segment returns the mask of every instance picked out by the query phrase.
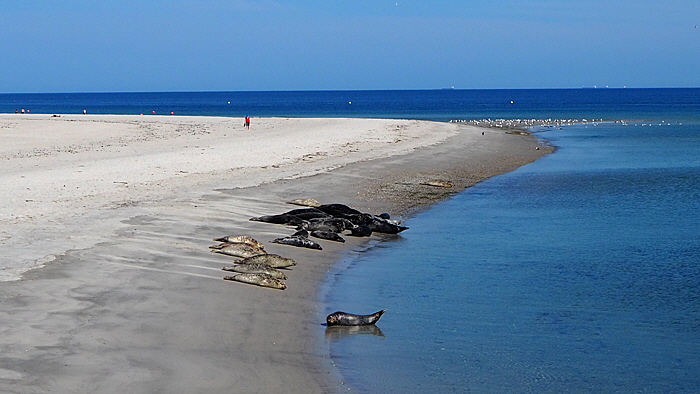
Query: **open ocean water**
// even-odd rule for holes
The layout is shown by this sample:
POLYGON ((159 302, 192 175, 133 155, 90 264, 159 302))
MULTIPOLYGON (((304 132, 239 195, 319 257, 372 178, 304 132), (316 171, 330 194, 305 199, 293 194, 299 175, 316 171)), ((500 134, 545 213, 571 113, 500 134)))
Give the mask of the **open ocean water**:
POLYGON ((286 92, 32 94, 0 94, 0 113, 26 108, 36 113, 128 113, 233 116, 330 116, 403 118, 440 120, 498 118, 604 119, 610 121, 536 130, 539 135, 558 147, 557 152, 508 174, 494 177, 407 219, 410 229, 398 236, 384 237, 366 250, 350 252, 329 277, 322 295, 326 307, 319 319, 336 310, 365 313, 388 309, 375 328, 327 331, 324 338, 348 388, 364 393, 612 393, 693 393, 700 387, 700 89, 564 89, 560 90, 482 90, 286 92))

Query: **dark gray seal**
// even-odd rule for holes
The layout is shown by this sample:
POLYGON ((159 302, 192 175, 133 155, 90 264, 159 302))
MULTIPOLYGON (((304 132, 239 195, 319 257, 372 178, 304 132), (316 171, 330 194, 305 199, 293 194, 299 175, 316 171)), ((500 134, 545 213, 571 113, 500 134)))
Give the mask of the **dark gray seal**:
POLYGON ((314 218, 312 219, 307 219, 304 223, 297 227, 298 230, 317 231, 331 231, 336 233, 340 233, 347 229, 354 227, 353 223, 346 219, 338 218, 314 218))
POLYGON ((340 311, 335 312, 327 316, 326 320, 327 326, 334 326, 338 325, 347 326, 353 326, 372 325, 376 323, 386 310, 384 309, 369 315, 360 315, 352 314, 340 311))
POLYGON ((313 237, 344 243, 345 239, 341 237, 338 233, 331 231, 313 231, 309 234, 313 237))
POLYGON ((362 213, 355 209, 351 208, 346 205, 340 204, 325 204, 317 207, 316 208, 332 216, 342 218, 347 216, 345 215, 357 215, 362 213))
POLYGON ((397 234, 408 229, 408 227, 403 226, 393 223, 388 220, 375 216, 373 216, 371 220, 367 225, 373 232, 391 234, 397 234))
POLYGON ((372 231, 368 226, 364 225, 359 225, 350 229, 351 233, 350 235, 358 237, 368 237, 372 235, 372 231))
POLYGON ((303 220, 298 217, 293 215, 283 214, 277 215, 267 215, 258 217, 254 217, 249 219, 251 221, 256 221, 277 224, 290 225, 297 226, 303 223, 303 220))
POLYGON ((283 213, 283 215, 290 215, 295 216, 303 220, 307 220, 317 218, 328 218, 332 217, 332 216, 319 210, 315 208, 303 208, 299 209, 296 209, 283 213))
POLYGON ((292 246, 308 248, 313 249, 322 250, 321 245, 314 241, 308 238, 308 231, 302 230, 291 236, 283 237, 272 240, 271 242, 275 243, 288 245, 292 246))

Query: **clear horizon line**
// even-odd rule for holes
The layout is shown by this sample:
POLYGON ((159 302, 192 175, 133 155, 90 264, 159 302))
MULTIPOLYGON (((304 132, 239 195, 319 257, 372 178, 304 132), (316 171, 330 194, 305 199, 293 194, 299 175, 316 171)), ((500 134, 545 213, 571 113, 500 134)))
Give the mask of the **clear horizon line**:
POLYGON ((258 93, 281 92, 370 92, 374 91, 379 92, 383 91, 387 92, 394 91, 448 91, 452 90, 459 91, 469 91, 522 90, 578 90, 582 89, 591 90, 654 89, 699 89, 700 87, 640 87, 618 86, 601 86, 594 85, 590 86, 570 87, 542 88, 458 88, 453 86, 449 87, 416 89, 291 89, 269 90, 179 90, 147 91, 74 91, 38 92, 0 92, 1 95, 24 94, 125 94, 171 93, 258 93))

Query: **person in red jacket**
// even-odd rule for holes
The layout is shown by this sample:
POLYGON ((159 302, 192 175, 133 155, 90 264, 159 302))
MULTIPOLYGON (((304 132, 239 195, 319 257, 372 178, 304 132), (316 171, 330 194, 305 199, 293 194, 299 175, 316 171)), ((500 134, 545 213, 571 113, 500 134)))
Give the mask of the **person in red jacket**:
POLYGON ((248 115, 246 115, 245 120, 245 124, 244 124, 247 129, 251 128, 250 127, 250 116, 248 115))

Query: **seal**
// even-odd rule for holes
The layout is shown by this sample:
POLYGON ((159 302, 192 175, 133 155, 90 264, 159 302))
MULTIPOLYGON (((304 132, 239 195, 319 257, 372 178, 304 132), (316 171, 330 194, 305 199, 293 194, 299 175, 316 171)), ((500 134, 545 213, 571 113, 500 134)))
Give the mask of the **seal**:
POLYGON ((245 242, 221 242, 220 244, 214 245, 209 246, 210 249, 221 249, 231 245, 242 244, 250 246, 253 248, 258 249, 264 253, 265 253, 264 246, 265 245, 259 244, 261 245, 257 246, 251 243, 245 242))
POLYGON ((320 210, 335 217, 339 217, 342 218, 348 215, 358 215, 362 213, 355 209, 351 208, 346 205, 340 204, 324 204, 326 205, 321 205, 316 208, 320 210))
POLYGON ((258 241, 249 236, 245 235, 229 235, 219 238, 212 239, 215 241, 225 243, 245 243, 260 249, 264 249, 264 245, 258 241))
POLYGON ((273 268, 286 268, 298 265, 293 259, 288 258, 275 254, 263 254, 237 261, 236 264, 251 264, 256 263, 265 264, 273 268))
POLYGON ((303 229, 309 231, 331 231, 336 233, 340 233, 347 229, 353 228, 354 224, 347 219, 339 218, 313 218, 306 221, 296 228, 299 230, 303 229))
POLYGON ((284 290, 286 289, 286 284, 283 282, 267 274, 261 273, 243 273, 233 276, 227 276, 222 279, 226 280, 237 281, 239 282, 277 289, 284 290))
POLYGON ((408 229, 408 227, 398 225, 393 223, 388 220, 375 216, 373 216, 371 221, 367 225, 373 232, 391 234, 397 234, 408 229))
POLYGON ((251 263, 249 264, 242 264, 231 266, 226 266, 222 268, 222 270, 240 273, 262 273, 267 274, 271 276, 276 279, 283 280, 287 279, 286 275, 280 271, 266 264, 258 263, 251 263))
POLYGON ((345 215, 344 218, 354 225, 367 225, 372 222, 374 216, 370 214, 364 213, 360 213, 362 214, 345 215))
POLYGON ((420 185, 423 185, 436 187, 449 188, 453 187, 453 184, 447 181, 439 179, 435 179, 437 180, 432 180, 425 182, 420 183, 420 185))
POLYGON ((371 325, 375 324, 387 309, 384 309, 369 315, 360 315, 352 314, 340 311, 335 312, 327 316, 326 320, 327 326, 334 326, 338 325, 347 326, 354 326, 371 325))
POLYGON ((332 217, 332 216, 319 210, 316 208, 311 207, 309 208, 303 208, 291 210, 282 214, 297 216, 301 219, 306 220, 314 218, 321 218, 332 217))
POLYGON ((302 219, 294 215, 282 214, 276 215, 267 215, 258 217, 254 217, 249 219, 251 221, 257 221, 276 224, 280 224, 297 226, 303 223, 302 219))
POLYGON ((317 238, 345 243, 345 239, 340 236, 337 232, 316 230, 311 232, 310 235, 317 238))
POLYGON ((368 226, 364 225, 359 225, 350 229, 351 233, 350 235, 358 237, 367 237, 371 236, 372 232, 372 231, 368 226))
POLYGON ((266 254, 264 250, 254 247, 248 244, 242 243, 223 243, 219 245, 215 245, 211 247, 211 251, 214 252, 228 255, 237 257, 246 258, 266 254))
POLYGON ((299 235, 293 235, 291 236, 283 237, 275 239, 271 242, 275 243, 307 248, 313 249, 322 250, 321 245, 305 236, 299 235))
POLYGON ((304 199, 297 199, 287 202, 289 204, 312 207, 317 207, 321 205, 321 203, 316 200, 312 198, 308 198, 304 199))

